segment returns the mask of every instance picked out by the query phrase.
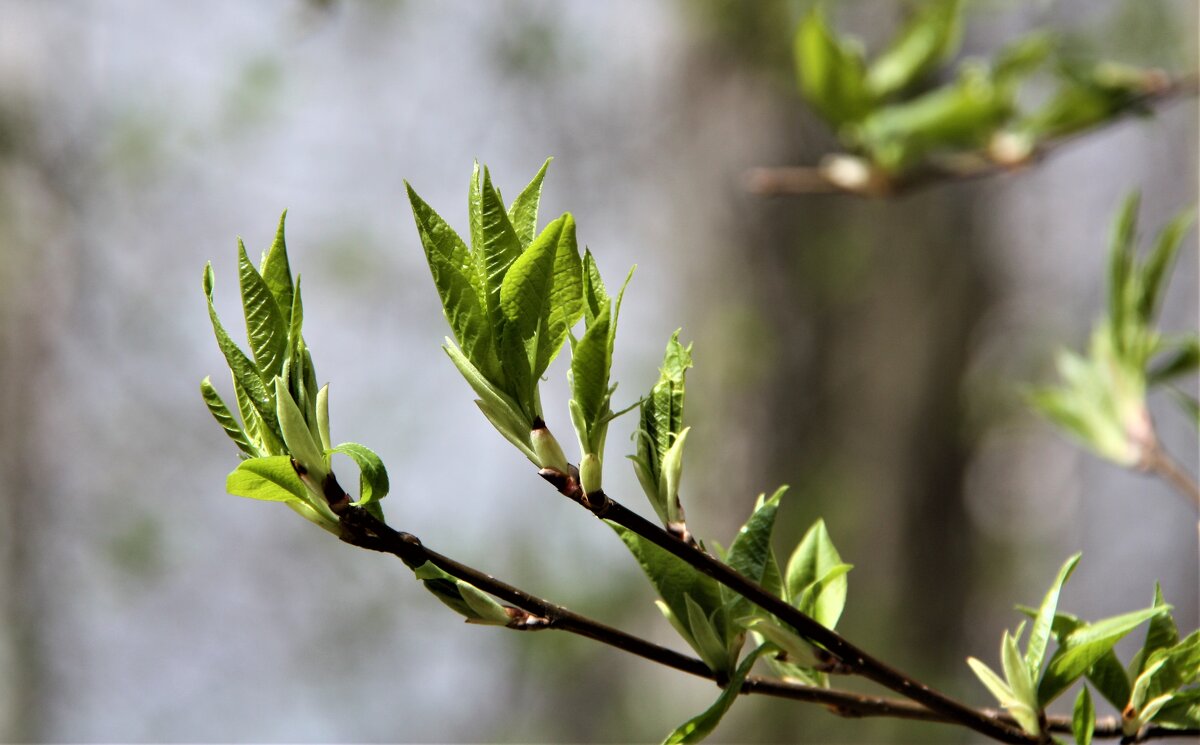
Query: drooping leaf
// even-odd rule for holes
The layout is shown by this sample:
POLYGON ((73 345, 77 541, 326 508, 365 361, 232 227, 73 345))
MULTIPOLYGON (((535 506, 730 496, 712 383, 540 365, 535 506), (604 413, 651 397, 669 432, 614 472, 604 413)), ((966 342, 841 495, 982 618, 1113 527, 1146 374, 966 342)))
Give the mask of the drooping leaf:
POLYGON ((1072 732, 1077 745, 1091 745, 1096 718, 1094 705, 1087 686, 1082 686, 1073 708, 1072 723, 1072 732))
MULTIPOLYGON (((707 615, 722 607, 722 597, 715 580, 698 572, 685 562, 645 539, 621 526, 610 524, 630 550, 664 602, 678 620, 685 623, 688 616, 688 596, 707 615)), ((718 637, 725 638, 729 630, 722 625, 717 630, 718 637)))
MULTIPOLYGON (((794 605, 798 602, 805 589, 817 582, 843 563, 829 535, 823 519, 818 519, 806 533, 790 558, 785 573, 785 584, 789 600, 794 605)), ((832 579, 816 599, 813 616, 819 622, 828 628, 834 628, 845 605, 848 583, 844 575, 832 579)))
POLYGON ((1082 554, 1076 553, 1064 563, 1054 583, 1046 594, 1032 625, 1025 657, 1025 664, 1035 680, 1038 677, 1045 654, 1046 646, 1050 636, 1060 594, 1063 586, 1074 570, 1082 554))
POLYGON ((536 227, 542 186, 545 175, 552 158, 548 158, 530 182, 513 201, 509 208, 508 213, 510 220, 523 248, 530 244, 537 233, 536 227))
POLYGON ((285 236, 285 223, 287 214, 286 209, 281 216, 275 237, 271 246, 264 256, 260 268, 260 272, 265 282, 270 289, 284 318, 285 325, 290 323, 290 314, 292 303, 293 282, 287 252, 285 236))
POLYGON ((252 443, 246 433, 229 410, 212 384, 210 377, 205 377, 201 383, 201 390, 202 396, 211 414, 243 453, 250 458, 261 456, 261 452, 252 443))
POLYGON ((360 471, 360 480, 359 499, 355 504, 362 506, 379 501, 387 495, 389 488, 388 476, 385 467, 378 455, 368 448, 358 443, 348 442, 332 448, 331 452, 344 454, 353 459, 360 471))
POLYGON ((957 52, 962 37, 961 0, 933 0, 922 5, 904 27, 900 34, 868 69, 866 76, 866 87, 878 98, 906 88, 957 52))
POLYGON ((683 745, 700 742, 713 732, 739 695, 742 686, 754 663, 762 652, 762 646, 750 652, 741 662, 716 701, 709 709, 680 726, 667 736, 662 745, 683 745))
POLYGON ((265 382, 269 382, 281 372, 288 350, 288 328, 272 291, 249 259, 244 244, 238 240, 239 279, 247 334, 259 374, 265 382))

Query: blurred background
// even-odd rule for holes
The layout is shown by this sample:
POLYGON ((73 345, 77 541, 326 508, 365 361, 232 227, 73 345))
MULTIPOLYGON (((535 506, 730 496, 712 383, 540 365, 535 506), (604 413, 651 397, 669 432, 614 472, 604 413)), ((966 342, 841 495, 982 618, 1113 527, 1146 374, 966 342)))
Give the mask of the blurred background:
MULTIPOLYGON (((742 192, 738 177, 748 166, 812 164, 835 143, 794 92, 787 43, 805 2, 714 0, 356 2, 287 0, 189 3, 0 1, 0 741, 249 742, 653 742, 714 699, 716 688, 574 636, 463 626, 395 561, 343 545, 281 507, 225 496, 224 478, 238 458, 197 395, 205 374, 230 395, 201 295, 201 268, 214 261, 218 307, 230 329, 238 326, 235 237, 244 236, 252 256, 268 246, 285 207, 292 267, 304 275, 307 333, 320 380, 330 382, 333 437, 374 447, 392 474, 388 520, 440 551, 574 609, 678 648, 633 560, 610 532, 547 487, 485 421, 438 346, 447 330, 412 224, 403 179, 464 233, 471 160, 487 163, 504 192, 514 194, 551 154, 542 221, 570 209, 611 285, 637 262, 618 333, 616 404, 628 404, 653 383, 666 339, 678 325, 695 345, 687 418, 692 427, 684 492, 692 530, 727 544, 760 492, 791 484, 775 535, 782 553, 821 515, 853 571, 842 631, 865 648, 977 705, 991 700, 962 662, 970 653, 994 663, 1002 630, 1018 622, 1013 603, 1037 603, 1066 555, 1085 552, 1060 607, 1090 619, 1146 606, 1158 580, 1185 633, 1198 625, 1196 511, 1162 484, 1092 459, 1024 409, 1020 386, 1049 379, 1056 346, 1082 347, 1101 306, 1109 219, 1128 190, 1142 188, 1144 235, 1197 198, 1197 106, 1193 99, 1088 136, 1028 172, 926 190, 886 203, 836 196, 763 199, 742 192)), ((982 53, 1034 27, 1055 28, 1124 61, 1196 71, 1195 0, 976 0, 970 12, 964 51, 982 53)), ((713 738, 719 742, 966 741, 971 735, 948 727, 837 719, 815 706, 743 698, 713 738)), ((1197 254, 1192 233, 1169 291, 1163 326, 1181 330, 1197 323, 1197 254)), ((904 12, 900 2, 845 0, 835 17, 873 45, 887 38, 904 12)), ((631 450, 629 417, 610 433, 608 492, 651 514, 620 454, 631 450)), ((1198 470, 1194 430, 1167 401, 1152 401, 1163 439, 1193 474, 1198 470)), ((551 426, 569 443, 563 356, 542 392, 551 426)))

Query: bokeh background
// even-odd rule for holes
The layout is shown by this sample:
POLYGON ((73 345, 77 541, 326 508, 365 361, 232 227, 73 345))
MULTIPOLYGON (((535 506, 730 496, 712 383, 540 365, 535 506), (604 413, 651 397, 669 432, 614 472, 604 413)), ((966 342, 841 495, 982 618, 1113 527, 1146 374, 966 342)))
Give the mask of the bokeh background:
MULTIPOLYGON (((237 456, 198 398, 199 378, 225 379, 199 289, 203 263, 214 261, 219 311, 237 327, 235 237, 265 249, 285 207, 293 267, 304 275, 307 331, 321 381, 331 381, 334 439, 363 441, 381 453, 393 478, 388 519, 439 550, 577 610, 677 647, 633 561, 608 531, 545 486, 489 427, 438 346, 446 330, 403 195, 404 178, 462 230, 471 160, 484 161, 511 194, 552 154, 542 216, 571 210, 611 284, 638 263, 622 315, 615 367, 619 404, 651 386, 665 340, 678 325, 696 347, 689 387, 690 450, 684 489, 693 530, 727 543, 759 493, 790 483, 776 538, 783 552, 821 515, 853 570, 844 633, 894 663, 980 705, 990 701, 962 659, 995 659, 1001 630, 1018 622, 1012 604, 1036 602, 1067 554, 1085 552, 1061 606, 1089 618, 1148 605, 1157 579, 1185 629, 1198 625, 1196 511, 1157 482, 1097 462, 1024 410, 1020 386, 1049 379, 1056 346, 1081 346, 1100 307, 1109 217, 1129 189, 1142 188, 1144 234, 1196 199, 1197 111, 1194 99, 1086 137, 1036 169, 975 183, 937 187, 886 203, 833 196, 765 199, 743 193, 738 177, 748 166, 813 163, 833 142, 794 93, 786 44, 804 2, 685 0, 443 2, 0 0, 0 731, 0 741, 251 742, 651 742, 711 702, 715 688, 576 637, 465 626, 425 592, 398 561, 346 547, 279 506, 226 497, 222 485, 237 456)), ((976 1, 964 49, 978 54, 1034 27, 1053 27, 1122 60, 1195 72, 1197 4, 1189 0, 976 1)), ((713 739, 725 742, 970 741, 955 728, 837 719, 812 706, 742 699, 713 739)), ((890 0, 844 0, 835 14, 872 45, 886 39, 904 9, 890 0)), ((1197 260, 1193 232, 1171 287, 1163 323, 1179 330, 1197 323, 1197 260)), ((609 492, 648 513, 632 474, 620 464, 633 421, 619 420, 610 436, 609 492)), ((1163 400, 1153 409, 1168 446, 1196 473, 1195 430, 1163 400)), ((562 360, 544 390, 550 424, 570 443, 562 360)))

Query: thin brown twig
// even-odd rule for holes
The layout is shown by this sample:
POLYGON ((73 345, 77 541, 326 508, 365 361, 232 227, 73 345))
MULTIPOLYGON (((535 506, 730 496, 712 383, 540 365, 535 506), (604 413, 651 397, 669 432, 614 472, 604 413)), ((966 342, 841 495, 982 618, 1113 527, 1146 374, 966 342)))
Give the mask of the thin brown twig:
MULTIPOLYGON (((331 474, 325 485, 326 495, 342 526, 342 540, 352 545, 394 555, 414 569, 428 562, 450 575, 513 605, 506 608, 512 620, 507 627, 517 630, 555 629, 582 636, 673 669, 713 681, 723 687, 727 682, 725 676, 711 670, 700 660, 660 646, 572 611, 522 590, 428 548, 415 536, 392 528, 361 507, 355 506, 331 474)), ((822 705, 832 713, 845 718, 885 717, 962 725, 961 720, 931 710, 911 700, 895 699, 807 685, 789 681, 750 676, 744 682, 740 692, 745 695, 757 694, 822 705)), ((1093 736, 1100 738, 1121 737, 1122 733, 1119 719, 1097 721, 1093 736)), ((1070 717, 1048 717, 1048 730, 1056 732, 1070 732, 1070 717)), ((1016 722, 1007 713, 984 709, 979 715, 1013 727, 1016 722)), ((1143 739, 1189 733, 1152 727, 1143 734, 1143 739)))
POLYGON ((1159 476, 1168 482, 1180 493, 1191 500, 1196 506, 1200 508, 1200 487, 1180 464, 1162 447, 1157 438, 1153 438, 1149 444, 1144 447, 1138 465, 1139 470, 1159 476))
POLYGON ((747 170, 742 177, 743 186, 748 192, 763 196, 789 196, 838 193, 866 197, 892 197, 941 183, 979 179, 1003 173, 1017 172, 1041 162, 1070 143, 1122 121, 1131 115, 1200 93, 1200 81, 1194 75, 1171 79, 1148 74, 1149 83, 1147 92, 1133 98, 1114 115, 1089 128, 1039 142, 1027 153, 1015 158, 999 158, 985 150, 959 153, 950 158, 929 161, 908 171, 890 175, 857 156, 842 154, 830 156, 819 166, 758 167, 747 170))
POLYGON ((574 474, 566 475, 552 469, 544 469, 539 473, 564 495, 588 509, 597 517, 619 525, 658 546, 787 623, 802 637, 827 651, 846 672, 869 679, 962 725, 998 741, 1012 743, 1033 743, 1039 740, 1009 723, 996 720, 897 670, 876 658, 710 555, 687 543, 600 492, 585 495, 574 474))

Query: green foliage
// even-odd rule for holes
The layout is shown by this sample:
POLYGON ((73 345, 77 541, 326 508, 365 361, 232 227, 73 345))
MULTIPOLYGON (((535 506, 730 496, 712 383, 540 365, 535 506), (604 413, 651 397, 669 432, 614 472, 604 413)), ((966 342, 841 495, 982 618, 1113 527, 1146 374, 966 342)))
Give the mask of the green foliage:
MULTIPOLYGON (((1032 736, 1041 734, 1039 721, 1044 708, 1085 675, 1108 700, 1140 722, 1128 732, 1135 732, 1177 696, 1181 687, 1195 682, 1200 672, 1200 655, 1193 660, 1189 646, 1176 642, 1168 607, 1158 592, 1152 607, 1089 623, 1057 611, 1059 594, 1080 558, 1078 553, 1067 560, 1038 609, 1021 608, 1034 622, 1024 657, 1016 646, 1025 623, 1013 634, 1004 631, 1001 649, 1003 679, 975 657, 967 660, 972 669, 997 700, 1032 736), (1148 620, 1150 625, 1145 644, 1128 676, 1113 651, 1120 640, 1148 620), (1058 647, 1043 669, 1047 643, 1052 636, 1058 647), (1169 672, 1152 687, 1151 683, 1165 668, 1169 672), (1170 668, 1160 660, 1177 660, 1170 668), (1147 693, 1153 693, 1152 706, 1147 703, 1147 693)), ((1075 705, 1073 722, 1076 739, 1091 735, 1095 715, 1089 695, 1081 694, 1075 705), (1080 728, 1083 721, 1089 722, 1085 733, 1080 728)), ((1200 632, 1195 636, 1200 646, 1200 632)))
POLYGON ((747 675, 764 648, 760 646, 746 655, 715 702, 705 711, 681 725, 669 734, 662 745, 682 745, 701 742, 714 730, 737 698, 747 675))
POLYGON ((571 329, 583 315, 583 269, 577 246, 574 218, 567 212, 537 234, 538 207, 548 160, 507 210, 486 169, 474 168, 469 191, 468 207, 471 247, 406 183, 419 236, 455 342, 446 342, 446 352, 479 397, 477 404, 491 423, 538 467, 562 468, 562 459, 545 454, 561 452, 557 444, 535 447, 533 431, 542 430, 542 441, 550 435, 543 425, 538 381, 565 342, 571 329))
POLYGON ((1146 399, 1149 387, 1195 370, 1200 361, 1200 338, 1193 334, 1174 340, 1163 339, 1155 325, 1167 279, 1181 244, 1194 218, 1190 210, 1177 215, 1159 234, 1149 255, 1140 263, 1136 258, 1138 194, 1127 197, 1114 223, 1109 259, 1107 313, 1093 331, 1088 358, 1066 351, 1059 352, 1058 367, 1063 384, 1034 390, 1030 399, 1037 410, 1097 454, 1123 466, 1138 466, 1155 445, 1146 399))
POLYGON ((1095 727, 1095 708, 1089 691, 1086 685, 1081 688, 1073 708, 1072 721, 1072 732, 1077 745, 1090 745, 1095 727))
POLYGON ((682 460, 688 429, 683 427, 686 370, 692 366, 691 345, 683 346, 678 339, 680 331, 676 330, 668 342, 659 379, 641 405, 640 411, 639 428, 636 434, 637 455, 631 456, 637 477, 649 501, 664 524, 682 524, 684 520, 682 505, 679 496, 679 485, 682 473, 682 460))
POLYGON ((204 268, 203 287, 216 340, 231 371, 240 420, 230 411, 207 376, 201 383, 201 394, 212 415, 246 458, 227 478, 227 491, 233 495, 268 501, 282 501, 302 516, 336 535, 339 531, 338 520, 330 508, 326 490, 331 477, 330 456, 334 451, 348 454, 360 468, 360 503, 382 517, 378 502, 388 491, 387 472, 377 455, 361 444, 349 443, 334 448, 330 447, 327 386, 318 388, 312 359, 301 332, 303 314, 299 278, 292 278, 284 234, 284 213, 271 248, 264 255, 258 268, 251 262, 242 241, 238 240, 238 267, 241 298, 252 360, 233 340, 222 325, 214 307, 214 278, 211 263, 204 268))
POLYGON ((793 59, 800 92, 817 113, 833 127, 844 145, 888 179, 963 153, 1008 164, 1030 158, 1040 143, 1097 125, 1134 108, 1142 96, 1162 84, 1157 72, 1064 53, 1058 38, 1038 31, 1002 47, 989 61, 963 59, 952 73, 941 68, 960 51, 965 1, 959 0, 931 0, 913 5, 914 10, 893 39, 870 61, 856 39, 839 33, 830 26, 820 2, 799 22, 793 41, 793 59), (1044 102, 1029 110, 1022 106, 1021 86, 1036 73, 1055 82, 1057 90, 1044 102))
POLYGON ((464 617, 467 623, 505 626, 512 620, 502 606, 492 598, 472 585, 455 578, 430 563, 426 562, 420 566, 413 568, 415 577, 422 582, 426 589, 445 605, 464 617))

